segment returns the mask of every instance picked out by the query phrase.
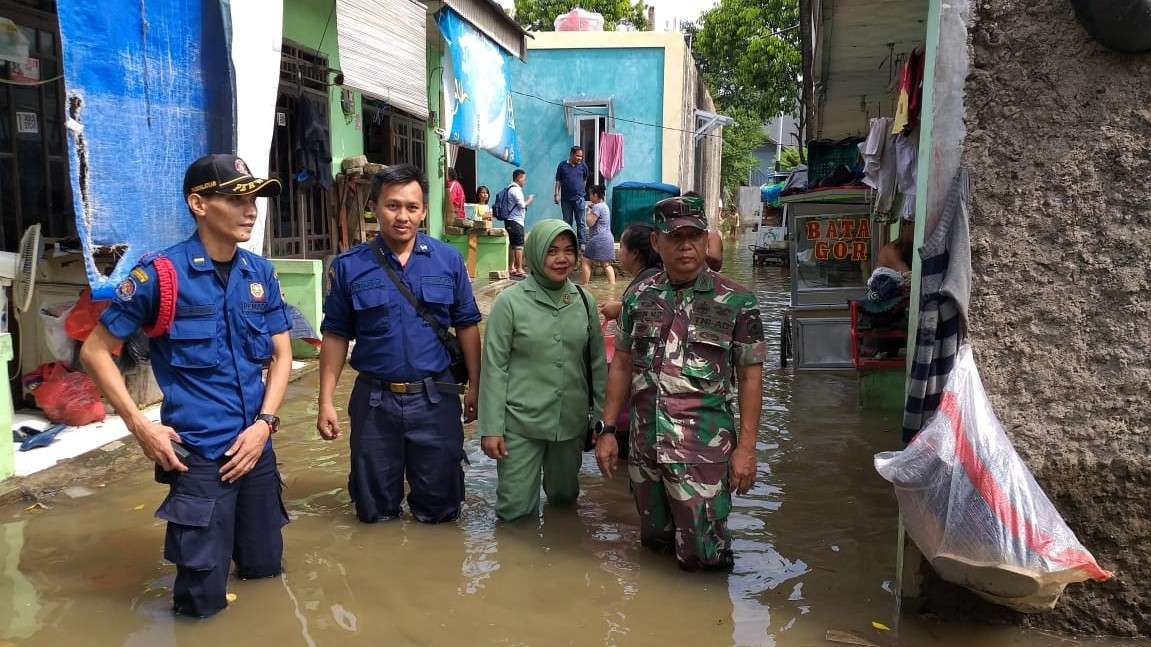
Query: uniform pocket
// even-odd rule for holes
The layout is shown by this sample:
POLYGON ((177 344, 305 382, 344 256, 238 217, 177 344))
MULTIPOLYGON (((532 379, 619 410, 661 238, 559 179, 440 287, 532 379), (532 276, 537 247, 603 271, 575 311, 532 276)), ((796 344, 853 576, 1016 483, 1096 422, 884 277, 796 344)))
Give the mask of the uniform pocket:
POLYGON ((654 324, 642 323, 636 323, 633 330, 632 339, 632 356, 634 365, 641 368, 652 368, 660 340, 660 327, 654 324))
POLYGON ((684 376, 704 381, 722 381, 730 370, 730 357, 731 337, 707 331, 692 331, 689 336, 682 372, 684 376))
POLYGON ((156 517, 168 521, 165 543, 164 557, 172 563, 185 568, 202 571, 212 570, 217 564, 220 549, 213 535, 211 525, 215 503, 214 499, 181 494, 170 494, 156 511, 156 517))
POLYGON ((451 280, 446 277, 424 277, 421 282, 421 292, 423 300, 428 303, 447 305, 453 304, 454 298, 454 286, 451 280))
POLYGON ((358 332, 378 335, 388 333, 389 296, 383 287, 378 285, 368 285, 363 287, 353 286, 352 301, 355 312, 358 332))
POLYGON ((217 322, 215 318, 199 318, 195 319, 176 319, 169 328, 168 335, 172 348, 170 363, 173 367, 186 368, 205 368, 217 366, 219 359, 217 348, 217 322))
POLYGON ((261 363, 270 360, 272 353, 272 345, 265 316, 261 313, 245 313, 243 316, 249 332, 245 337, 244 344, 249 359, 261 363))

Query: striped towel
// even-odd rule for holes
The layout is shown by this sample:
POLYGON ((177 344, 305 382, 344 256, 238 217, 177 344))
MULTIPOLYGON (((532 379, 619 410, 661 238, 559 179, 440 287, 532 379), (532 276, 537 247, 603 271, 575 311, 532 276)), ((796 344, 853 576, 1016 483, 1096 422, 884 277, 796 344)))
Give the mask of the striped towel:
POLYGON ((957 173, 940 219, 930 237, 919 251, 922 263, 919 318, 913 361, 908 385, 903 427, 903 442, 909 442, 918 433, 938 408, 948 378, 955 364, 958 350, 966 335, 971 279, 970 245, 968 224, 969 192, 967 171, 961 168, 957 173))

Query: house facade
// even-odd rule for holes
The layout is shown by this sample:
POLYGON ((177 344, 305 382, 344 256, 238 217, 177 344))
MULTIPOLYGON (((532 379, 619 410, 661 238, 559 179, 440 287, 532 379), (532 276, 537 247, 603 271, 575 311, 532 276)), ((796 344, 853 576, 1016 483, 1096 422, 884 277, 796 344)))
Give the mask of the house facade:
MULTIPOLYGON (((710 218, 719 216, 721 133, 713 104, 682 35, 677 32, 610 32, 542 32, 530 34, 526 59, 512 66, 513 105, 522 151, 522 167, 527 173, 526 193, 538 196, 528 211, 527 227, 543 218, 560 218, 559 208, 552 200, 556 166, 568 157, 570 146, 581 145, 596 182, 610 187, 625 181, 662 182, 703 194, 710 218), (623 136, 623 169, 609 180, 599 172, 599 141, 605 131, 623 136)), ((475 184, 488 186, 494 194, 509 183, 515 167, 488 155, 475 160, 475 184)))

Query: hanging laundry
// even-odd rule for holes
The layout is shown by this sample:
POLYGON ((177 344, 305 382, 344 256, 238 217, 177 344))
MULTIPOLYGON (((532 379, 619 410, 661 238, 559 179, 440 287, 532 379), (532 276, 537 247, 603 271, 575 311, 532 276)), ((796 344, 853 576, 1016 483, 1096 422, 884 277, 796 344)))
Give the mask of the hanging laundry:
POLYGON ((908 220, 914 219, 916 206, 919 141, 919 131, 915 130, 908 134, 901 134, 893 137, 894 145, 896 174, 895 178, 897 191, 901 200, 898 210, 898 215, 902 218, 908 220))
POLYGON ((301 95, 294 100, 295 113, 292 136, 296 166, 293 170, 299 189, 307 189, 318 183, 325 190, 332 188, 330 137, 328 125, 324 112, 309 99, 301 95))
POLYGON ((897 159, 895 143, 895 136, 891 135, 893 118, 872 118, 867 139, 858 146, 865 163, 863 182, 877 191, 876 206, 876 213, 886 215, 891 213, 897 189, 897 159))
POLYGON ((599 169, 605 180, 611 180, 624 168, 624 137, 621 133, 609 132, 603 132, 599 144, 599 154, 600 158, 599 169))
POLYGON ((967 317, 971 283, 970 244, 968 222, 968 177, 965 169, 959 169, 939 221, 931 235, 920 250, 922 269, 918 326, 908 386, 903 425, 903 440, 906 444, 921 430, 937 409, 949 377, 955 365, 958 352, 967 331, 967 317))
POLYGON ((921 109, 924 62, 924 54, 917 49, 911 52, 901 69, 896 110, 892 132, 893 134, 906 133, 918 126, 921 109))

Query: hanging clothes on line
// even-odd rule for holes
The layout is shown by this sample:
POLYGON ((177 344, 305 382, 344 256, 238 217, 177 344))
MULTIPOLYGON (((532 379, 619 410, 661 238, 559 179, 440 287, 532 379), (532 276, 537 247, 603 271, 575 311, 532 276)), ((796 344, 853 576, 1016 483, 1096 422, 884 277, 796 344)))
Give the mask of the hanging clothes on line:
POLYGON ((296 166, 292 169, 300 189, 307 189, 318 183, 326 191, 332 187, 330 139, 328 124, 324 112, 305 96, 301 95, 294 99, 295 112, 292 136, 296 166))
POLYGON ((910 54, 901 69, 899 85, 899 92, 892 132, 894 134, 906 133, 918 127, 920 118, 925 57, 923 52, 915 48, 910 54))
POLYGON ((891 134, 893 118, 873 118, 870 122, 869 134, 866 140, 858 146, 865 164, 863 183, 876 190, 875 213, 885 216, 891 214, 897 190, 897 168, 895 136, 891 134))
POLYGON ((599 170, 606 180, 611 180, 624 168, 624 137, 622 133, 608 132, 603 132, 599 144, 599 153, 600 157, 599 170))

